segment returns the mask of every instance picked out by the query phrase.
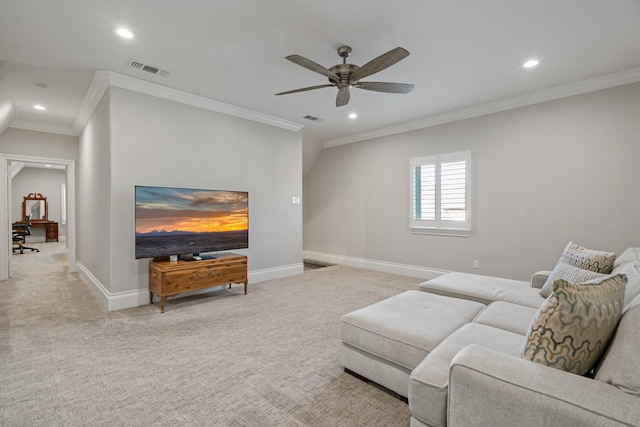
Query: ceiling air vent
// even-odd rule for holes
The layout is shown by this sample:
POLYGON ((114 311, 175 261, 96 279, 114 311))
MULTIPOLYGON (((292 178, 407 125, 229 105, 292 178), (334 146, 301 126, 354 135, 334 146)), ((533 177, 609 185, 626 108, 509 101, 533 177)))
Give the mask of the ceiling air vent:
POLYGON ((304 119, 315 122, 316 121, 322 121, 322 120, 314 116, 310 115, 306 115, 302 117, 304 118, 304 119))
POLYGON ((136 61, 131 61, 131 66, 136 69, 141 70, 146 72, 164 77, 168 77, 171 73, 170 71, 163 70, 153 66, 149 65, 136 61))

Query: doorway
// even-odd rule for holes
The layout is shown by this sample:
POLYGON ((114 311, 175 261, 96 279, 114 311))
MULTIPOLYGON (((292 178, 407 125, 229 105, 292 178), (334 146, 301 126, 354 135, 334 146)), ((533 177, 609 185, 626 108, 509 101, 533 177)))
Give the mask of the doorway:
POLYGON ((68 256, 68 272, 77 272, 76 259, 76 219, 75 215, 76 197, 76 179, 75 160, 36 157, 7 154, 0 154, 0 187, 5 188, 4 196, 0 196, 0 211, 5 213, 6 222, 0 229, 0 239, 4 239, 6 245, 0 245, 0 280, 7 280, 12 274, 12 256, 11 234, 13 205, 11 165, 19 162, 27 164, 58 165, 65 170, 65 189, 66 201, 64 205, 66 228, 66 241, 68 256))

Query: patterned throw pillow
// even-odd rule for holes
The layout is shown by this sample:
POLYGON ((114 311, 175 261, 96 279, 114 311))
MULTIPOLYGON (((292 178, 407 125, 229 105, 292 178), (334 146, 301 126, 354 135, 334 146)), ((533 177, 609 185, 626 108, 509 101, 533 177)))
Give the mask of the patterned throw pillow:
POLYGON ((563 262, 584 269, 605 274, 610 274, 613 268, 616 256, 615 253, 592 250, 576 244, 570 241, 565 248, 558 262, 563 262))
POLYGON ((621 274, 593 280, 580 284, 573 284, 559 278, 555 281, 552 294, 543 304, 530 325, 521 353, 522 358, 562 370, 582 375, 588 373, 597 361, 607 345, 621 316, 625 287, 627 280, 625 275, 621 274))
POLYGON ((547 298, 552 293, 554 281, 561 278, 571 283, 580 283, 599 278, 607 277, 607 275, 584 269, 566 263, 561 261, 556 266, 539 292, 542 297, 547 298))

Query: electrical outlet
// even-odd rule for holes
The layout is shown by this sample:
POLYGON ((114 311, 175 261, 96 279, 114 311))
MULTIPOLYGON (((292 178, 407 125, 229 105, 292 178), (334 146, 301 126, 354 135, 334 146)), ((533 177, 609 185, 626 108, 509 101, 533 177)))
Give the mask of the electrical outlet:
POLYGON ((300 197, 294 197, 296 196, 292 197, 292 204, 297 205, 301 204, 300 203, 300 197))
POLYGON ((473 263, 473 268, 475 269, 479 269, 480 267, 480 265, 479 260, 474 260, 473 263))

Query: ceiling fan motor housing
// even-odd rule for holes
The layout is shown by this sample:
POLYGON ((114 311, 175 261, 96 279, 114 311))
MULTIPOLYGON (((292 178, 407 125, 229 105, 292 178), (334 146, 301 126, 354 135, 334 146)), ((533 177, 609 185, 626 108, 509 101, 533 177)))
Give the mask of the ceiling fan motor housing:
MULTIPOLYGON (((340 82, 335 83, 349 83, 349 76, 355 71, 361 67, 354 64, 348 64, 340 64, 334 66, 328 69, 335 74, 340 77, 340 82)), ((329 79, 330 82, 333 82, 333 80, 329 79)), ((351 82, 354 83, 356 82, 351 82)))

